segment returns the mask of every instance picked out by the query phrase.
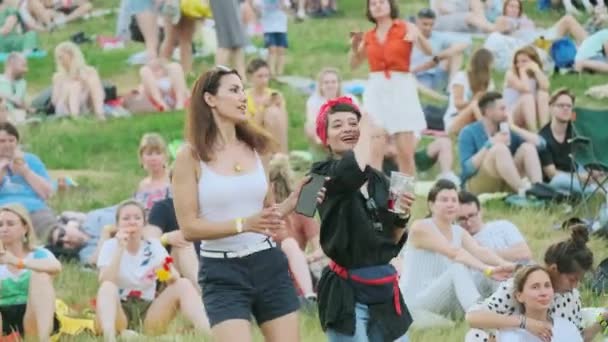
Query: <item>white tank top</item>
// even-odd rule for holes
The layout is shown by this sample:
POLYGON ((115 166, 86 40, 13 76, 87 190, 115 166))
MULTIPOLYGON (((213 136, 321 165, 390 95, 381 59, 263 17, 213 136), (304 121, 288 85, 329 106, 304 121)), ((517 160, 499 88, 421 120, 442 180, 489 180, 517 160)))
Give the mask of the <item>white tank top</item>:
MULTIPOLYGON (((257 213, 263 209, 264 201, 268 189, 268 185, 262 161, 256 152, 256 169, 243 174, 230 176, 221 175, 212 170, 207 164, 201 161, 201 176, 198 182, 198 195, 200 215, 211 222, 219 222, 233 220, 250 216, 257 213)), ((256 244, 263 242, 267 237, 262 234, 248 232, 219 239, 202 241, 200 249, 222 251, 239 251, 256 244)))

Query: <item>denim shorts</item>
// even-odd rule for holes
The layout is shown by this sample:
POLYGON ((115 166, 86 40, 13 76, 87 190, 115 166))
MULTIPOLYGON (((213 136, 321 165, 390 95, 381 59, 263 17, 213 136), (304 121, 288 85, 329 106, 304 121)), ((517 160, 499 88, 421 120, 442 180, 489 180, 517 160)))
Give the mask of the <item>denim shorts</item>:
POLYGON ((288 44, 287 33, 285 32, 272 32, 268 33, 264 33, 264 45, 266 48, 273 47, 277 47, 288 48, 288 44))
POLYGON ((250 320, 252 315, 259 325, 299 310, 299 304, 294 286, 289 274, 287 258, 281 250, 275 247, 240 258, 214 258, 202 257, 199 275, 199 282, 202 288, 203 300, 210 323, 212 327, 226 320, 237 319, 250 320))

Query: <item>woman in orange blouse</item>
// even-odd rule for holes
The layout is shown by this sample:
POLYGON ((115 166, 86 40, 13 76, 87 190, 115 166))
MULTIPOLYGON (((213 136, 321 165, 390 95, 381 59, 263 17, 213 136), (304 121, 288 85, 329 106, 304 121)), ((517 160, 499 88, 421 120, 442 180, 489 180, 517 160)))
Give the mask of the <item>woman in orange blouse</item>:
POLYGON ((399 19, 399 11, 395 0, 367 0, 367 18, 376 26, 364 34, 360 32, 351 33, 351 44, 350 63, 352 68, 356 68, 365 60, 369 62, 370 76, 363 97, 364 107, 374 119, 375 123, 393 137, 398 150, 397 160, 400 171, 411 175, 415 175, 414 155, 417 143, 416 134, 425 129, 426 125, 425 117, 418 96, 416 79, 410 72, 410 61, 413 45, 417 44, 424 53, 432 54, 432 49, 428 41, 419 32, 416 26, 399 19))

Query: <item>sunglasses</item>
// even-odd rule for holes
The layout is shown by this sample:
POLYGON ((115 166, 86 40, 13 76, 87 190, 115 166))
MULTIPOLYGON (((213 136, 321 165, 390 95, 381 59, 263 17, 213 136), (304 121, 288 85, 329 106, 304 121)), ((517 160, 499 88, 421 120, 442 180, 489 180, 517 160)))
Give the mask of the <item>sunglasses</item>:
POLYGON ((480 212, 476 212, 468 215, 459 217, 457 218, 458 222, 459 222, 463 223, 468 221, 476 217, 479 213, 480 212))
POLYGON ((235 70, 223 65, 217 65, 208 71, 208 75, 205 80, 203 84, 203 92, 211 92, 211 84, 216 84, 221 77, 228 74, 234 74, 238 75, 238 72, 235 70))

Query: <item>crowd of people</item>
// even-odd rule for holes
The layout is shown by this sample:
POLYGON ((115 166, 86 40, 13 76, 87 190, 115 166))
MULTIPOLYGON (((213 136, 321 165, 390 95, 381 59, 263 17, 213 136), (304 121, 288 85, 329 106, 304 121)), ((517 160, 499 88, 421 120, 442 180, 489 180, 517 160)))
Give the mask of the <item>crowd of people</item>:
MULTIPOLYGON (((321 326, 330 341, 406 341, 409 327, 418 321, 434 327, 462 313, 471 328, 465 341, 589 341, 608 325, 608 313, 602 313, 590 327, 583 324, 579 282, 594 265, 587 228, 581 224, 570 225, 571 238, 550 245, 538 265, 524 235, 507 218, 484 223, 480 194, 502 192, 523 196, 536 185, 543 183, 555 189, 582 192, 587 179, 602 180, 606 174, 590 174, 571 162, 575 95, 568 89, 553 89, 546 65, 552 61, 541 43, 571 36, 578 49, 572 71, 607 71, 608 31, 600 28, 591 33, 571 15, 565 15, 550 28, 542 29, 524 14, 522 1, 433 0, 411 18, 403 19, 395 0, 367 0, 361 10, 372 25, 366 32, 350 32, 350 52, 343 60, 353 69, 367 63, 370 74, 361 99, 345 91, 338 67, 321 67, 314 90, 306 102, 304 132, 313 162, 309 172, 327 179, 316 197, 319 219, 296 212, 299 197, 310 176, 297 181, 290 165, 287 100, 271 83, 285 73, 290 14, 304 26, 309 17, 330 18, 339 10, 337 0, 209 0, 218 42, 217 65, 200 74, 190 90, 185 76, 192 72, 192 38, 202 18, 175 12, 176 1, 122 0, 118 28, 130 17, 145 42, 145 63, 139 68, 140 86, 122 97, 122 106, 133 112, 186 111, 184 142, 173 156, 162 134, 147 132, 133 151, 146 175, 134 188, 132 198, 84 213, 70 211, 58 214, 47 204, 56 189, 42 157, 22 150, 20 127, 35 110, 27 100, 28 54, 37 48, 36 35, 89 15, 93 6, 87 1, 8 0, 0 2, 1 52, 7 53, 0 85, 0 310, 3 336, 15 332, 45 341, 62 328, 54 310, 53 276, 61 271, 61 261, 72 259, 98 273, 95 328, 109 342, 128 329, 154 335, 164 333, 179 311, 192 328, 219 341, 250 341, 252 316, 268 341, 299 341, 298 309, 308 314, 317 310, 321 326), (438 176, 426 198, 429 213, 425 219, 411 216, 417 196, 414 190, 398 194, 398 211, 391 207, 390 173, 395 170, 413 177, 437 165, 438 176), (429 135, 428 115, 419 93, 448 101, 440 125, 429 135), (244 60, 251 35, 263 34, 267 57, 244 60), (494 84, 492 72, 498 68, 505 72, 502 88, 494 84), (473 49, 472 34, 488 37, 484 47, 473 49), (487 42, 510 41, 510 52, 487 42), (178 46, 180 63, 168 61, 178 46)), ((109 89, 75 42, 65 41, 54 47, 56 67, 44 106, 57 116, 95 115, 100 120, 106 119, 109 89)))

